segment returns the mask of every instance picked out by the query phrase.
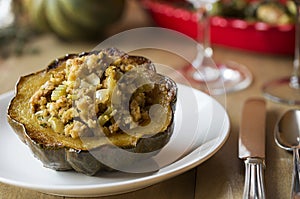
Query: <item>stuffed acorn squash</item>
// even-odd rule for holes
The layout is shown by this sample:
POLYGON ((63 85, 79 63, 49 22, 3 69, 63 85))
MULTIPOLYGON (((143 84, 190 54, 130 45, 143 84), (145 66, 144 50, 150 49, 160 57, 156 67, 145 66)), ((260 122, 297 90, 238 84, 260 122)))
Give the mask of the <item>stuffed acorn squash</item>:
POLYGON ((33 153, 46 167, 57 170, 69 170, 73 169, 88 175, 93 175, 102 170, 110 170, 134 164, 135 158, 129 159, 117 157, 118 150, 136 154, 145 154, 144 158, 154 155, 168 142, 173 131, 173 121, 177 92, 176 84, 169 78, 156 73, 154 65, 146 58, 135 56, 130 56, 114 48, 104 49, 104 50, 78 54, 70 54, 51 63, 47 69, 20 78, 16 87, 16 93, 8 108, 8 121, 21 140, 29 146, 33 153), (107 162, 113 162, 118 159, 117 163, 107 164, 107 162))

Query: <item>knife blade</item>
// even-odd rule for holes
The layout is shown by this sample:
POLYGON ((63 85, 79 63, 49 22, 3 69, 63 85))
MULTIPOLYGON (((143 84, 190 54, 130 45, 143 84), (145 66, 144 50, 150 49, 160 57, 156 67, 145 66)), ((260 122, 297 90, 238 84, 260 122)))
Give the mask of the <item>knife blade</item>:
POLYGON ((264 179, 265 155, 265 133, 266 111, 266 103, 264 99, 258 98, 251 98, 245 101, 243 108, 240 126, 239 141, 239 158, 244 160, 245 164, 245 180, 243 198, 245 199, 250 198, 263 199, 265 198, 264 179))

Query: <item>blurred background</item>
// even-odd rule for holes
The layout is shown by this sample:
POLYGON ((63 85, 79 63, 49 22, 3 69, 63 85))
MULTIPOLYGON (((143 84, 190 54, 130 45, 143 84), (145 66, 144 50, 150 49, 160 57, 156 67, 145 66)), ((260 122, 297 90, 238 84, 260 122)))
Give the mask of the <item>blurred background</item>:
MULTIPOLYGON (((126 29, 143 26, 161 26, 179 31, 193 38, 197 39, 197 18, 195 15, 195 10, 189 1, 182 0, 111 0, 107 1, 89 0, 0 0, 0 55, 2 59, 14 55, 21 55, 25 53, 38 53, 39 49, 35 48, 26 48, 26 45, 31 41, 49 34, 53 35, 61 42, 100 42, 110 36, 126 29)), ((247 50, 265 53, 293 55, 294 45, 294 32, 295 6, 292 1, 288 0, 267 1, 257 0, 221 0, 213 4, 213 7, 209 10, 210 14, 211 42, 214 44, 247 50)))

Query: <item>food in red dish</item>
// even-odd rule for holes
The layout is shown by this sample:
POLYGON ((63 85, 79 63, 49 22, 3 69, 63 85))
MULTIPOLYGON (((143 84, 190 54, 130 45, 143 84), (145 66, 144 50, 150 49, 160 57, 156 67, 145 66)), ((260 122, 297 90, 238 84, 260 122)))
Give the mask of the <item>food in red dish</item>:
MULTIPOLYGON (((214 44, 252 51, 273 54, 282 54, 291 55, 294 53, 295 37, 295 25, 292 23, 276 24, 276 25, 268 23, 250 18, 244 19, 240 16, 223 16, 215 15, 210 18, 211 38, 211 42, 214 44)), ((142 4, 152 17, 155 22, 158 26, 175 30, 183 33, 195 39, 197 38, 197 17, 191 5, 182 0, 174 0, 170 1, 160 0, 142 0, 142 4)), ((290 19, 293 19, 292 6, 291 7, 291 14, 290 19)), ((257 9, 251 8, 257 11, 257 9)))

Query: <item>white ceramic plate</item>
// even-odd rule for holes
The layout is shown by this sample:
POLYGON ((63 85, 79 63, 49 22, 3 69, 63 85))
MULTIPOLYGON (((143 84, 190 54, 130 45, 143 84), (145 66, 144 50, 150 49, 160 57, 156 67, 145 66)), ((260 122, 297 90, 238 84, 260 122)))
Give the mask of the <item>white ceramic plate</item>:
POLYGON ((206 160, 218 151, 226 141, 229 133, 229 119, 225 110, 219 103, 209 96, 197 90, 178 84, 178 98, 175 117, 175 127, 174 132, 170 141, 159 154, 154 157, 161 167, 158 171, 149 173, 102 172, 101 175, 92 177, 71 171, 63 172, 58 172, 43 167, 40 161, 34 157, 28 147, 19 140, 8 124, 6 118, 6 110, 9 102, 12 98, 14 93, 10 92, 0 96, 0 182, 1 182, 50 194, 69 196, 100 196, 117 194, 131 191, 143 188, 175 176, 180 174, 198 165, 206 160))

